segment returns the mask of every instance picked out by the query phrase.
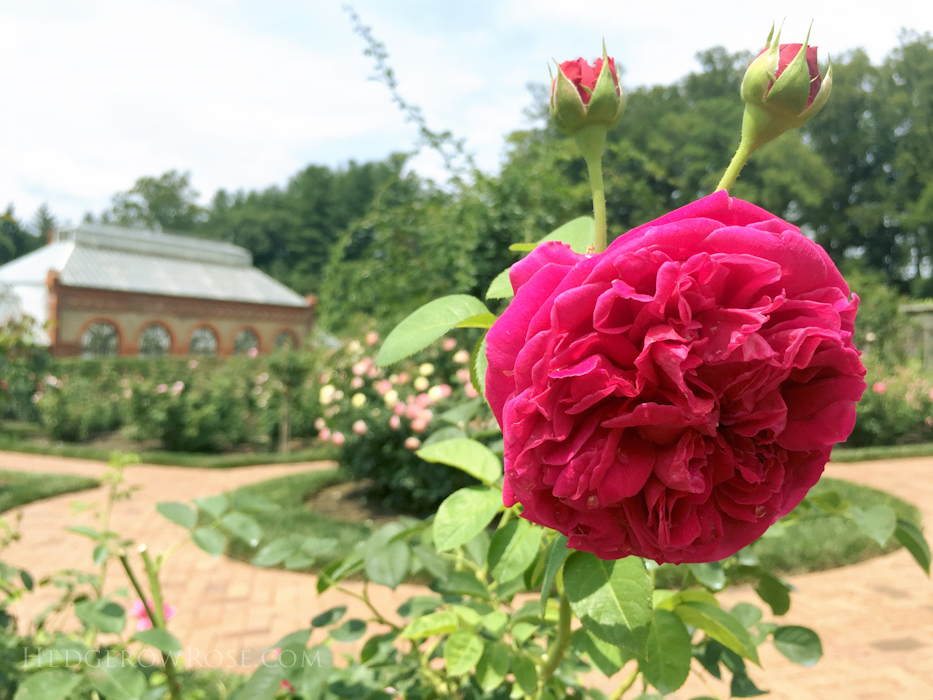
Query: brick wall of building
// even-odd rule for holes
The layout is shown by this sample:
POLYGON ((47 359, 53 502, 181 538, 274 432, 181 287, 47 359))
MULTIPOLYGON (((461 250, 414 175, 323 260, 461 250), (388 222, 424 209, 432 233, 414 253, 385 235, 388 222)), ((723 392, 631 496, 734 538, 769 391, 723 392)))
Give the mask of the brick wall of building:
POLYGON ((284 306, 124 292, 64 286, 54 271, 48 277, 51 351, 55 356, 77 356, 82 354, 82 335, 95 322, 108 322, 117 329, 119 336, 118 355, 137 356, 140 336, 149 325, 161 324, 171 335, 171 354, 188 355, 192 333, 199 328, 207 327, 214 331, 218 341, 218 356, 233 355, 235 337, 246 328, 258 337, 260 353, 266 353, 274 349, 275 341, 280 333, 290 333, 296 345, 300 345, 308 335, 315 320, 316 300, 311 294, 305 307, 284 306))

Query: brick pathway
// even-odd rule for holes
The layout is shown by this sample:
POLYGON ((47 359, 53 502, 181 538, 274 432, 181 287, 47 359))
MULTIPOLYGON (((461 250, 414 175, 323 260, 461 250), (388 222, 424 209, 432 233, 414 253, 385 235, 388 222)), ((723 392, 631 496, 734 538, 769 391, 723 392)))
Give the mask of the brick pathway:
MULTIPOLYGON (((783 624, 806 624, 821 633, 825 656, 814 669, 803 669, 788 662, 770 647, 762 647, 763 671, 752 668, 751 675, 761 687, 770 689, 774 700, 859 700, 899 698, 918 700, 933 699, 933 585, 904 550, 840 570, 792 577, 799 591, 783 624)), ((188 658, 195 664, 227 667, 258 662, 262 649, 287 633, 307 625, 315 613, 337 604, 348 603, 351 614, 366 616, 359 602, 331 592, 316 597, 314 576, 260 569, 224 558, 216 560, 190 545, 172 555, 164 576, 166 599, 179 608, 170 628, 188 645, 188 658)), ((184 532, 155 514, 152 505, 160 500, 190 500, 264 479, 327 466, 325 462, 218 470, 207 470, 139 465, 127 469, 127 482, 142 487, 132 500, 116 505, 112 527, 123 535, 163 552, 184 532)), ((87 513, 71 515, 71 502, 103 503, 103 488, 39 502, 23 508, 23 540, 6 551, 5 559, 29 570, 38 577, 61 567, 90 568, 90 540, 64 531, 65 526, 93 522, 87 513)), ((830 465, 828 474, 885 489, 920 506, 926 523, 933 523, 933 457, 846 465, 830 465)), ((99 476, 104 468, 101 463, 0 452, 0 469, 99 476)), ((380 611, 392 611, 417 589, 403 586, 395 594, 375 586, 371 592, 380 611)), ((15 611, 28 621, 54 597, 42 593, 25 598, 15 611)), ((720 595, 725 607, 741 600, 758 602, 752 590, 738 589, 720 595)), ((711 693, 693 678, 677 697, 688 698, 711 693)), ((113 569, 107 583, 114 588, 128 585, 121 570, 113 569)), ((717 685, 717 691, 728 698, 728 691, 717 685)))

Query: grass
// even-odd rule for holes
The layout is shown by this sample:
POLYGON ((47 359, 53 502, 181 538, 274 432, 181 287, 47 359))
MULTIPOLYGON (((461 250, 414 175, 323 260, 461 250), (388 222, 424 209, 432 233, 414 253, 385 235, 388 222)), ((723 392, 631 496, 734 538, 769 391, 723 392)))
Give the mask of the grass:
MULTIPOLYGON (((818 512, 787 529, 782 537, 761 538, 752 545, 752 549, 759 558, 762 566, 778 575, 791 575, 844 567, 894 551, 901 547, 893 536, 884 548, 863 534, 851 520, 818 512)), ((917 507, 893 495, 870 487, 839 479, 825 477, 811 490, 810 495, 834 491, 851 504, 864 509, 881 504, 891 507, 898 517, 920 526, 921 514, 917 507)), ((663 565, 656 574, 657 587, 677 587, 684 576, 682 570, 675 565, 663 565)))
POLYGON ((854 448, 837 447, 832 451, 831 462, 845 463, 880 460, 915 457, 933 456, 933 443, 920 443, 892 446, 878 446, 854 448))
POLYGON ((35 501, 97 487, 99 482, 90 478, 77 476, 47 473, 35 473, 11 471, 0 471, 0 513, 35 501))
MULTIPOLYGON (((143 463, 153 465, 219 469, 274 464, 329 460, 336 456, 336 448, 329 445, 298 450, 286 454, 276 453, 239 453, 217 454, 174 452, 159 450, 148 450, 136 452, 143 463)), ((16 434, 0 436, 0 451, 4 451, 82 459, 107 462, 114 450, 97 446, 65 443, 41 444, 16 434)))
MULTIPOLYGON (((263 481, 243 487, 240 491, 260 496, 280 506, 278 510, 252 514, 264 531, 259 547, 253 549, 239 539, 233 539, 228 553, 231 557, 248 562, 262 546, 275 539, 290 534, 312 535, 317 537, 338 539, 339 544, 335 553, 335 558, 348 551, 358 542, 366 538, 372 530, 364 524, 340 521, 314 512, 305 506, 306 499, 324 488, 349 481, 350 476, 340 469, 310 471, 263 481)), ((327 563, 328 559, 321 557, 320 564, 327 563)))
MULTIPOLYGON (((805 520, 789 529, 783 537, 761 539, 753 546, 763 565, 788 574, 824 570, 848 565, 894 551, 901 547, 893 537, 883 549, 860 531, 853 522, 847 519, 825 515, 819 515, 805 520)), ((921 527, 921 514, 917 507, 891 494, 870 487, 839 479, 825 477, 811 490, 811 495, 834 490, 845 500, 863 509, 882 504, 891 507, 898 517, 921 527)))
MULTIPOLYGON (((781 576, 842 567, 893 551, 900 546, 893 537, 884 549, 861 533, 852 521, 839 517, 820 514, 799 522, 782 537, 760 539, 753 546, 763 565, 781 576)), ((323 488, 347 481, 348 475, 337 469, 302 473, 261 482, 245 487, 243 491, 259 495, 279 505, 280 510, 258 514, 257 519, 264 530, 260 547, 278 537, 293 533, 335 538, 341 541, 337 551, 344 554, 372 530, 361 523, 342 522, 313 512, 305 506, 305 501, 323 488)), ((825 477, 811 491, 812 495, 835 490, 845 500, 864 509, 881 503, 890 506, 899 517, 920 526, 921 516, 917 507, 883 491, 844 480, 825 477)), ((251 549, 243 542, 233 542, 229 556, 249 562, 258 549, 251 549)), ((658 584, 675 583, 683 576, 674 566, 666 565, 658 571, 658 584)))

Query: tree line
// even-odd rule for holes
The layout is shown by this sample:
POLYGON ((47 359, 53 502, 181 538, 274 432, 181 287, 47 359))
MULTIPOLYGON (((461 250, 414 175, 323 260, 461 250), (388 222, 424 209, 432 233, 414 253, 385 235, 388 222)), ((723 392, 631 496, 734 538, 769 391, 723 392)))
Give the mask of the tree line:
MULTIPOLYGON (((529 128, 509 134, 501 171, 493 175, 475 172, 439 185, 405 169, 410 153, 336 168, 312 165, 295 174, 285 186, 238 192, 220 191, 203 207, 187 172, 140 178, 131 189, 114 196, 110 208, 86 220, 175 231, 236 243, 252 251, 256 265, 300 293, 316 292, 321 298, 322 322, 338 331, 359 316, 375 317, 387 326, 419 304, 446 292, 483 294, 492 278, 517 258, 507 249, 512 243, 537 240, 568 219, 589 213, 590 201, 585 167, 571 142, 547 123, 547 86, 535 86, 529 128)), ((731 192, 794 222, 825 247, 838 265, 872 272, 897 291, 919 297, 933 296, 933 53, 932 37, 905 32, 898 47, 876 66, 860 48, 833 62, 833 95, 821 114, 800 130, 789 132, 756 153, 731 192)), ((620 126, 610 133, 604 162, 610 238, 712 192, 738 143, 743 107, 737 94, 751 54, 715 48, 698 53, 699 69, 672 84, 629 90, 627 111, 620 126)), ((40 241, 17 221, 11 209, 0 220, 0 263, 17 256, 40 241)))

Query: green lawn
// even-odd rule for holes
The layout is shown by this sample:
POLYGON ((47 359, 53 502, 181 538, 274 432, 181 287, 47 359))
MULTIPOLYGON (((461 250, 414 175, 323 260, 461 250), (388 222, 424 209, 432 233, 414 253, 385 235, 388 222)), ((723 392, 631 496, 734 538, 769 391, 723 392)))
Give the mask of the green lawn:
MULTIPOLYGON (((761 539, 753 546, 763 564, 785 573, 796 573, 837 568, 893 551, 901 547, 892 536, 884 550, 862 533, 852 521, 823 514, 805 520, 787 530, 784 537, 761 539)), ((917 507, 891 494, 866 486, 839 479, 824 477, 811 492, 811 496, 828 491, 836 491, 842 498, 863 509, 882 504, 891 507, 899 517, 921 527, 921 514, 917 507)))
MULTIPOLYGON (((241 491, 260 496, 279 505, 279 510, 252 514, 263 529, 263 539, 255 550, 239 539, 231 540, 230 556, 248 562, 263 545, 275 539, 292 533, 337 539, 340 544, 337 548, 338 556, 347 551, 369 534, 370 528, 361 523, 342 522, 316 513, 304 505, 308 497, 329 486, 348 481, 349 475, 338 469, 310 471, 263 481, 242 488, 241 491)), ((321 563, 326 563, 327 559, 322 557, 321 563)))
POLYGON ((86 477, 49 473, 33 473, 13 471, 0 471, 0 513, 34 501, 93 488, 99 485, 98 481, 86 477))
POLYGON ((847 463, 888 459, 893 459, 913 457, 924 457, 933 455, 933 443, 912 444, 889 446, 879 446, 855 448, 837 447, 832 450, 831 462, 842 462, 847 463))
MULTIPOLYGON (((323 446, 293 451, 287 454, 275 453, 245 453, 215 454, 174 452, 159 450, 136 452, 143 463, 156 465, 222 469, 269 464, 292 463, 327 460, 333 459, 338 451, 333 445, 323 446)), ((89 445, 63 443, 45 444, 38 443, 25 436, 7 434, 0 437, 0 451, 5 451, 83 459, 107 462, 113 452, 112 449, 89 445)))
MULTIPOLYGON (((884 550, 860 532, 852 522, 843 518, 820 514, 801 522, 788 530, 784 537, 760 539, 754 546, 762 564, 780 574, 790 574, 841 567, 897 549, 900 545, 892 538, 884 550)), ((303 473, 256 483, 243 489, 279 504, 280 510, 258 514, 257 519, 263 528, 264 537, 259 547, 279 537, 292 533, 337 538, 341 544, 336 551, 344 553, 371 530, 362 524, 342 522, 313 512, 305 506, 305 501, 321 489, 348 480, 344 473, 337 469, 303 473)), ((920 513, 916 507, 894 496, 872 488, 842 480, 824 477, 811 493, 836 491, 846 500, 864 509, 883 503, 893 508, 899 517, 920 526, 920 513)), ((250 549, 244 543, 234 542, 229 555, 248 562, 258 549, 250 549)), ((679 579, 681 575, 672 567, 665 565, 659 572, 659 583, 679 579)))

